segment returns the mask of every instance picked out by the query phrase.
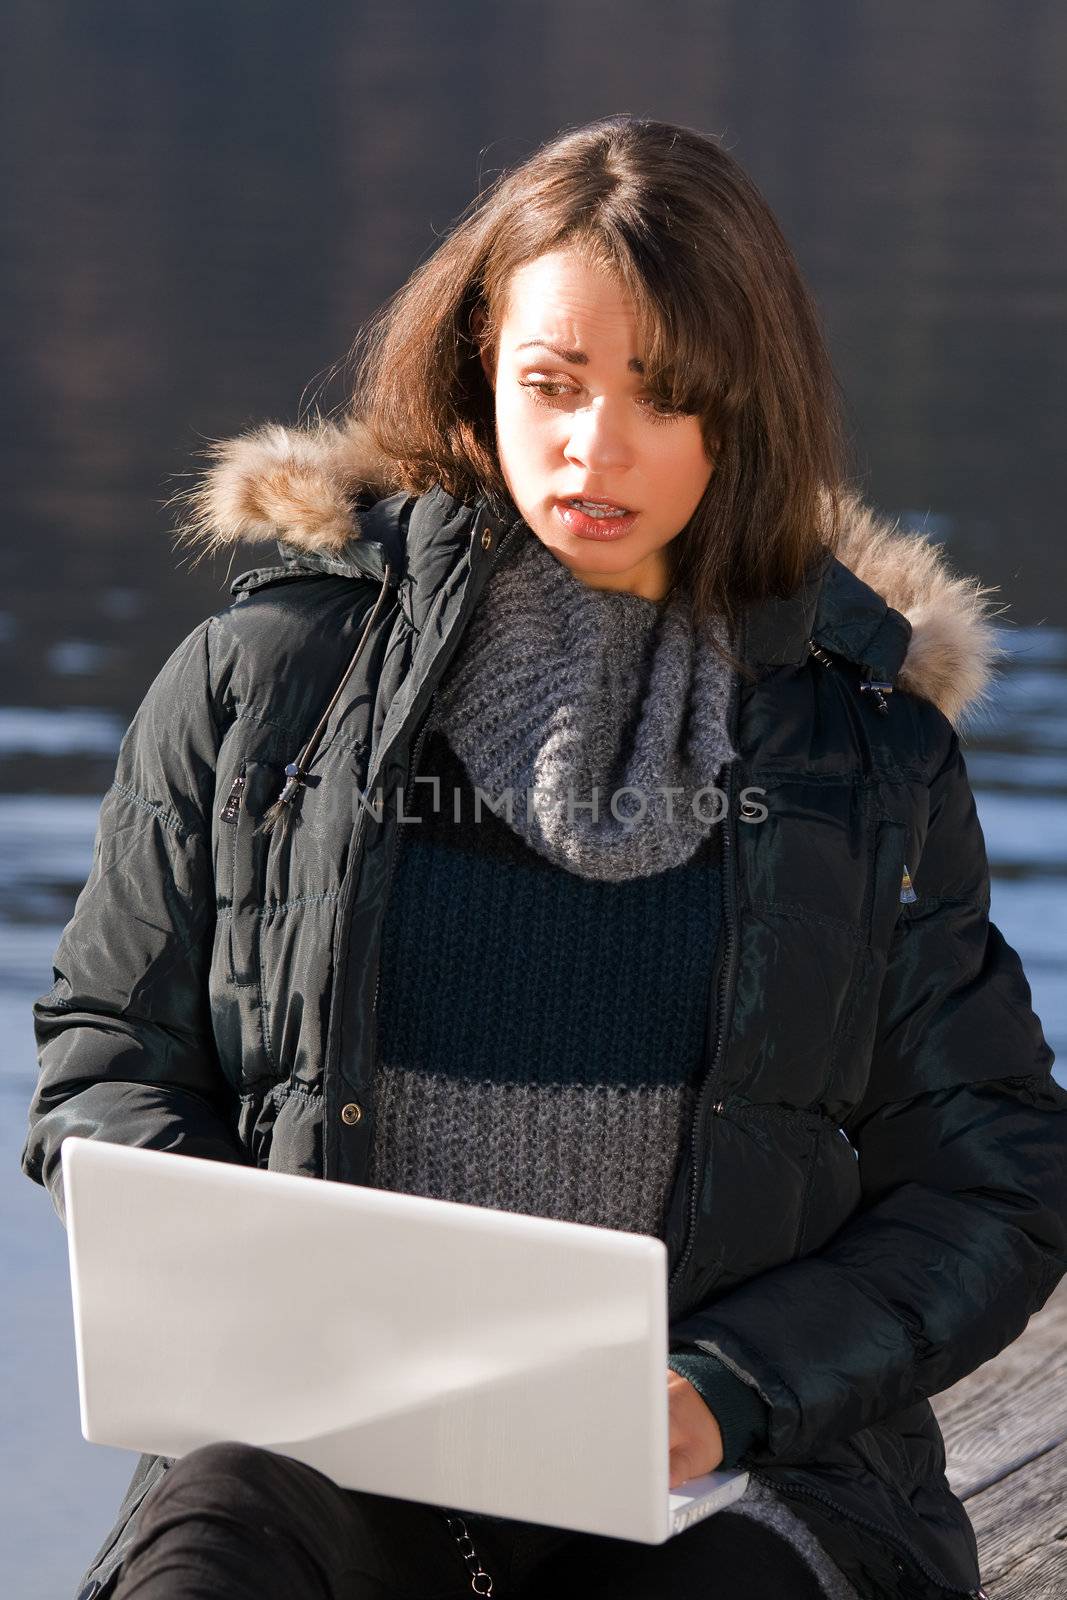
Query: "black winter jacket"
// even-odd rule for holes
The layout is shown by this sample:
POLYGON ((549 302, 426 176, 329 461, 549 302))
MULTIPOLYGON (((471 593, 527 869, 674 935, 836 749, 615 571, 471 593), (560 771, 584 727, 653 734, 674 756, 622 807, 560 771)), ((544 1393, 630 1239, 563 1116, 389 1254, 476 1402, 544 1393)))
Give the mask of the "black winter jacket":
MULTIPOLYGON (((945 1478, 943 1440, 929 1400, 1013 1342, 1067 1269, 1067 1108, 1017 955, 989 919, 988 862, 957 730, 982 695, 994 646, 981 599, 920 536, 897 533, 849 496, 844 543, 794 595, 748 608, 740 642, 756 681, 733 680, 732 735, 741 759, 728 769, 723 926, 709 1010, 706 1076, 668 1211, 670 1335, 715 1355, 767 1403, 770 1436, 741 1462, 787 1497, 866 1600, 976 1595, 980 1581, 973 1528, 945 1478), (745 786, 761 786, 767 815, 738 801, 745 786)), ((532 535, 519 518, 445 494, 382 494, 360 463, 358 435, 324 427, 313 437, 266 429, 231 447, 202 493, 223 538, 281 530, 282 564, 245 573, 232 584, 233 603, 198 626, 164 664, 123 740, 114 783, 102 804, 92 870, 55 956, 55 985, 34 1007, 41 1064, 22 1167, 49 1188, 62 1218, 60 1142, 69 1133, 361 1183, 376 1126, 372 1087, 379 939, 398 812, 432 696, 483 588, 513 542, 532 535), (258 827, 303 751, 279 825, 258 827)), ((83 1580, 84 1597, 109 1594, 144 1496, 170 1463, 143 1456, 114 1529, 83 1580)))

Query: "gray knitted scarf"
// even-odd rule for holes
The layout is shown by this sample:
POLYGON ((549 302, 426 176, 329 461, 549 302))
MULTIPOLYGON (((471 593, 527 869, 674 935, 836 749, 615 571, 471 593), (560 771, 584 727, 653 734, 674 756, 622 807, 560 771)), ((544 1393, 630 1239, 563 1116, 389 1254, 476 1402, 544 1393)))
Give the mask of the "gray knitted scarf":
POLYGON ((471 778, 491 799, 494 810, 542 856, 586 878, 621 880, 658 873, 688 861, 721 815, 724 799, 703 791, 718 783, 722 767, 736 756, 725 725, 732 673, 708 642, 710 634, 727 643, 721 619, 695 630, 687 593, 679 588, 659 603, 623 591, 594 588, 578 578, 531 532, 524 533, 517 551, 491 575, 439 689, 434 716, 471 778))

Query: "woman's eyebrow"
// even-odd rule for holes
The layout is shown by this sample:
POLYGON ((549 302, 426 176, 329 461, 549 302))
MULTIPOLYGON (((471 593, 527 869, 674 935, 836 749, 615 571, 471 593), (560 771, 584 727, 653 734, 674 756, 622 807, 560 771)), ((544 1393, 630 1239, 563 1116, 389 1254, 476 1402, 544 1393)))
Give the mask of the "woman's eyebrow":
MULTIPOLYGON (((567 363, 578 365, 587 365, 590 357, 579 349, 572 350, 537 338, 520 342, 514 349, 519 350, 532 347, 543 348, 567 363)), ((643 362, 633 356, 628 363, 628 370, 643 374, 645 369, 643 362)))

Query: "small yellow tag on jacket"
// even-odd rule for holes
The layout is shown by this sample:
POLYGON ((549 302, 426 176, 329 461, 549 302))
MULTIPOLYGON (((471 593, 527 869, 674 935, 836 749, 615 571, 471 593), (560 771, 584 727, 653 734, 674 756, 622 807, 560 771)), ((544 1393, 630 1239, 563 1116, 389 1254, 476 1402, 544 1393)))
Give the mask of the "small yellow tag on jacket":
POLYGON ((913 903, 917 900, 917 896, 914 890, 908 868, 905 863, 900 894, 900 902, 905 904, 913 903))

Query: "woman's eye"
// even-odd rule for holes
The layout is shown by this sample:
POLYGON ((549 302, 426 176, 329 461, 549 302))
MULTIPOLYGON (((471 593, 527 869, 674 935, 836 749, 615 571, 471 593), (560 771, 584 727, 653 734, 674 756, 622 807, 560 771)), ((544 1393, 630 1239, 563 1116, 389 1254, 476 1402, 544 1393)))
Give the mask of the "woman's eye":
POLYGON ((521 386, 534 391, 547 398, 556 398, 568 392, 562 384, 545 380, 523 381, 521 386), (549 391, 556 391, 550 395, 549 391))
POLYGON ((657 401, 653 399, 645 402, 656 416, 665 420, 670 418, 682 416, 684 413, 666 402, 657 401))
MULTIPOLYGON (((569 389, 561 383, 549 380, 520 380, 520 386, 535 392, 539 396, 546 400, 554 400, 577 392, 569 389)), ((640 404, 647 409, 655 420, 667 421, 680 417, 685 414, 666 403, 653 399, 640 399, 640 404)))

